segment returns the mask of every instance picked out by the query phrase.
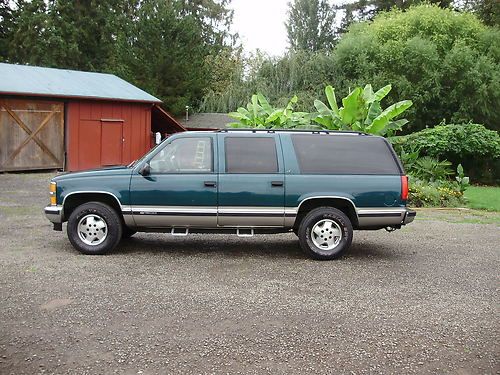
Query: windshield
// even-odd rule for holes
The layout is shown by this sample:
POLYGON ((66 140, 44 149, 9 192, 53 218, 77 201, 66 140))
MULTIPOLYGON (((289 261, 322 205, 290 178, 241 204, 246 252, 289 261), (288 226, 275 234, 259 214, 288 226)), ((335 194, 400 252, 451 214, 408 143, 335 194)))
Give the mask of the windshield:
POLYGON ((161 143, 155 146, 151 149, 144 155, 140 158, 135 160, 128 165, 127 164, 127 168, 133 168, 139 163, 146 158, 152 153, 168 139, 169 138, 165 138, 161 143))

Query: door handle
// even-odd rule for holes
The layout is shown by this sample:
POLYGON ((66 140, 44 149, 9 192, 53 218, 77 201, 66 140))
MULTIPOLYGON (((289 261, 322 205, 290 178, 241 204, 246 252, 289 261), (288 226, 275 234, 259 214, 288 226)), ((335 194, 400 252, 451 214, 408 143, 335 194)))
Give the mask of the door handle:
POLYGON ((204 181, 204 185, 207 187, 216 187, 216 182, 214 181, 204 181))
POLYGON ((279 187, 283 186, 283 181, 271 181, 271 185, 275 187, 279 187))

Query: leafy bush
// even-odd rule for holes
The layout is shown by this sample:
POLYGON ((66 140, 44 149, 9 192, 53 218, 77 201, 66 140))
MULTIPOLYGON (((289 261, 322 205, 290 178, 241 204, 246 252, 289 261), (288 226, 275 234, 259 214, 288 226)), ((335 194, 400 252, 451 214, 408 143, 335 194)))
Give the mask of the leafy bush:
POLYGON ((500 155, 500 137, 498 132, 486 129, 483 125, 477 124, 462 124, 456 125, 452 124, 448 125, 443 124, 405 136, 393 137, 390 140, 397 151, 401 152, 409 153, 417 151, 420 155, 449 160, 455 166, 462 162, 463 166, 476 181, 485 182, 494 182, 499 180, 498 172, 500 155))
POLYGON ((342 100, 343 107, 339 108, 337 104, 334 90, 332 86, 326 86, 325 91, 329 106, 319 100, 315 100, 314 104, 319 114, 313 120, 325 128, 333 130, 349 130, 360 131, 372 134, 383 135, 392 135, 395 131, 399 130, 408 122, 406 119, 394 120, 394 118, 398 116, 411 106, 412 102, 408 100, 401 101, 390 106, 383 111, 380 102, 392 89, 392 85, 387 85, 375 92, 369 83, 363 88, 357 87, 344 98, 342 100))
POLYGON ((446 160, 442 161, 428 156, 424 156, 416 160, 412 168, 409 173, 420 179, 431 182, 436 181, 441 181, 446 179, 453 173, 451 168, 451 162, 446 160))
POLYGON ((234 128, 262 128, 266 129, 279 128, 291 128, 299 126, 308 126, 311 121, 311 115, 304 112, 293 112, 293 106, 298 100, 296 95, 290 100, 285 108, 276 108, 271 106, 266 98, 262 94, 258 94, 252 95, 251 102, 247 104, 247 108, 242 107, 238 108, 237 112, 230 112, 229 116, 239 121, 228 125, 234 128))
POLYGON ((436 124, 444 118, 449 121, 462 122, 471 120, 484 124, 493 129, 498 129, 500 114, 498 107, 500 100, 500 29, 485 26, 474 15, 428 5, 412 7, 405 11, 395 10, 378 15, 373 22, 356 24, 342 37, 333 54, 336 78, 335 84, 340 87, 352 87, 364 82, 370 82, 377 86, 389 81, 397 88, 389 96, 389 102, 395 102, 404 98, 411 99, 415 105, 408 112, 407 117, 410 122, 406 129, 409 132, 419 130, 430 124, 436 124))
POLYGON ((444 181, 435 181, 431 183, 411 177, 409 187, 409 205, 416 207, 454 207, 463 206, 465 202, 463 195, 459 188, 457 183, 444 181))

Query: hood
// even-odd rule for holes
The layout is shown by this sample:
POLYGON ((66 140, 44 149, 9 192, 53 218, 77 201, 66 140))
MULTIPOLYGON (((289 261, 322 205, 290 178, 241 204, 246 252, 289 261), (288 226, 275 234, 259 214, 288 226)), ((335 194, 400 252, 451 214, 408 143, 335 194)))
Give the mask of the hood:
POLYGON ((81 171, 75 172, 65 172, 60 174, 53 178, 53 181, 59 181, 71 178, 83 178, 88 177, 109 176, 131 174, 132 169, 125 166, 114 166, 108 167, 81 171))

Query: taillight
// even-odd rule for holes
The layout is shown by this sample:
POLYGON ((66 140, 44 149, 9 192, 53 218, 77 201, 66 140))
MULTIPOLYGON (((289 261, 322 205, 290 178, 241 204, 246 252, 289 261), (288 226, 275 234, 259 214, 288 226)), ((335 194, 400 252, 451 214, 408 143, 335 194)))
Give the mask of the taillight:
POLYGON ((408 176, 401 176, 401 199, 403 200, 407 200, 408 198, 408 190, 409 192, 408 183, 408 176))

